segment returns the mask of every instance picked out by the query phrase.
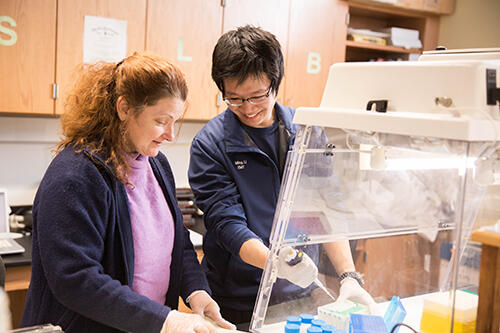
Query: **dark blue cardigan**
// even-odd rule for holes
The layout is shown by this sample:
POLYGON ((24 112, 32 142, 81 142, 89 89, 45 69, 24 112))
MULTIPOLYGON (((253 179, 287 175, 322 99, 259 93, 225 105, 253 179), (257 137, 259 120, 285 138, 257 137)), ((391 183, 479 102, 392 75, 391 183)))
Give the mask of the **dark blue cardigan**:
POLYGON ((35 198, 33 210, 33 232, 32 275, 21 326, 49 323, 60 325, 66 333, 75 332, 159 332, 169 311, 177 308, 179 295, 185 299, 194 290, 204 289, 210 292, 206 278, 199 265, 187 230, 183 225, 181 213, 177 205, 173 175, 166 157, 161 153, 157 156, 149 159, 154 173, 164 193, 175 221, 175 238, 170 269, 171 273, 165 306, 153 301, 131 290, 134 269, 134 251, 127 196, 123 184, 117 180, 110 168, 98 157, 87 152, 77 153, 71 148, 66 148, 54 158, 42 180, 35 198))

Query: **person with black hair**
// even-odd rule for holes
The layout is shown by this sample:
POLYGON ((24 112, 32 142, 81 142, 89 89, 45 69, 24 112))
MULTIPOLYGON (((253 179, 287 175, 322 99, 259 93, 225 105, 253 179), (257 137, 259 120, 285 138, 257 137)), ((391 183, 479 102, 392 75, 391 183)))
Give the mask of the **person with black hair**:
MULTIPOLYGON (((294 141, 296 129, 292 122, 294 110, 278 103, 276 98, 284 72, 284 61, 280 45, 274 35, 258 27, 245 26, 225 33, 218 41, 212 54, 212 77, 222 93, 228 108, 205 125, 192 142, 188 177, 197 205, 204 213, 204 220, 207 231, 204 236, 203 243, 204 258, 203 263, 214 298, 221 308, 221 314, 230 321, 237 324, 246 323, 250 321, 261 277, 269 252, 269 240, 287 153, 294 141)), ((344 277, 339 297, 361 299, 366 303, 374 302, 361 286, 362 281, 355 269, 348 241, 325 244, 326 250, 339 276, 344 277)), ((289 281, 304 291, 317 274, 313 252, 299 271, 290 270, 278 280, 284 289, 291 287, 289 281)))

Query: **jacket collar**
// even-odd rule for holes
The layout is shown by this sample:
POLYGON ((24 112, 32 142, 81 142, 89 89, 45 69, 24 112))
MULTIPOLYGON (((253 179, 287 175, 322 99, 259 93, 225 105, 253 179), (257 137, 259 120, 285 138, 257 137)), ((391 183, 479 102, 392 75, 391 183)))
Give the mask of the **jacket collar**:
POLYGON ((115 178, 116 178, 116 176, 112 169, 110 167, 105 161, 104 157, 102 153, 94 153, 90 151, 87 147, 83 147, 85 148, 82 148, 82 152, 95 164, 101 165, 105 170, 105 171, 111 175, 115 178))
MULTIPOLYGON (((249 150, 257 150, 257 147, 243 128, 242 124, 235 114, 228 108, 224 111, 224 128, 226 132, 225 139, 227 152, 238 151, 242 149, 249 150)), ((296 130, 292 122, 293 113, 289 111, 291 109, 281 106, 277 101, 274 106, 274 109, 280 123, 279 126, 283 128, 288 133, 288 137, 294 137, 296 130)))

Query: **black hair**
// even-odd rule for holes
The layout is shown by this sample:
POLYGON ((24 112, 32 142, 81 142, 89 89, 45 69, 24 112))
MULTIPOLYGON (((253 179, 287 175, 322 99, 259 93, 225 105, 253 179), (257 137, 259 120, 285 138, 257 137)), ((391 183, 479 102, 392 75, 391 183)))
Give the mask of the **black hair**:
POLYGON ((283 56, 279 42, 273 34, 258 27, 247 25, 227 32, 220 37, 214 49, 212 56, 212 78, 222 93, 224 94, 223 80, 227 78, 237 78, 239 83, 243 83, 248 77, 253 76, 260 78, 265 74, 271 80, 271 89, 276 95, 284 73, 284 61, 283 56))

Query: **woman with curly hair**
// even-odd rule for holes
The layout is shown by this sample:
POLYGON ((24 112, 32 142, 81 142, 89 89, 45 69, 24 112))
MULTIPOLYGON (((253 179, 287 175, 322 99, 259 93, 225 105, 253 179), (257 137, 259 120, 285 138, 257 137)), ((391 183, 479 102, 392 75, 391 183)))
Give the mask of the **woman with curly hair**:
POLYGON ((50 323, 61 326, 64 332, 213 332, 216 328, 201 317, 206 315, 223 327, 232 328, 231 324, 222 319, 218 306, 210 295, 208 284, 199 264, 175 198, 175 185, 172 172, 166 156, 160 152, 161 143, 174 140, 174 125, 183 115, 187 93, 186 81, 179 69, 161 57, 145 53, 135 53, 119 63, 100 63, 83 67, 81 75, 68 99, 62 120, 63 140, 58 144, 57 154, 44 175, 35 198, 33 209, 33 237, 32 276, 21 326, 50 323), (195 313, 189 314, 176 311, 180 295, 195 313))

